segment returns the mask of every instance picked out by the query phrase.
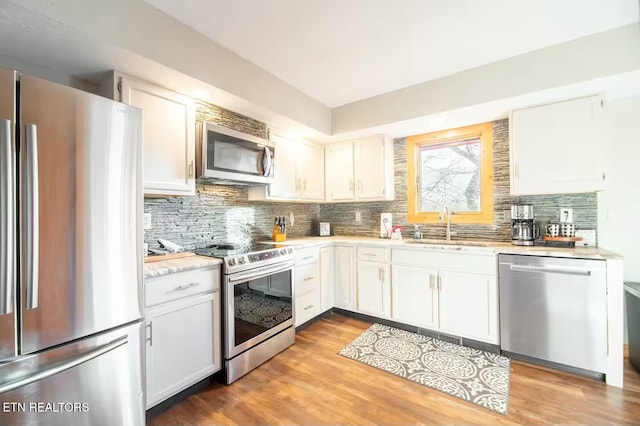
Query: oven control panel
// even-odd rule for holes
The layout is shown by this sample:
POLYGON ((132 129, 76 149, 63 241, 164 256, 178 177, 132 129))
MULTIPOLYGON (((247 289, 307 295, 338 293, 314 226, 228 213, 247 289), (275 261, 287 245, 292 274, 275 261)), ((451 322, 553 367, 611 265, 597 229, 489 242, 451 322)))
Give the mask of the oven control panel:
POLYGON ((284 255, 293 253, 293 249, 289 247, 290 248, 286 248, 271 250, 250 254, 247 256, 250 262, 252 263, 265 260, 273 259, 284 255))
POLYGON ((278 262, 283 256, 293 256, 294 250, 292 247, 284 247, 286 248, 270 249, 246 254, 229 256, 224 259, 229 273, 233 270, 246 269, 242 266, 249 266, 249 264, 258 264, 256 263, 266 264, 278 262))

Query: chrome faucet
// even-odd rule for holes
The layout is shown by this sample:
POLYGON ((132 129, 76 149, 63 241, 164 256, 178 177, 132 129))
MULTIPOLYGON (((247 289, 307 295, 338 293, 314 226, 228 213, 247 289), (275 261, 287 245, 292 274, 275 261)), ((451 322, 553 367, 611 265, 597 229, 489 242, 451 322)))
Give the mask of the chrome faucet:
POLYGON ((448 207, 447 205, 443 205, 443 207, 439 217, 441 224, 444 220, 446 215, 446 240, 449 241, 451 240, 450 219, 450 217, 453 213, 448 207))

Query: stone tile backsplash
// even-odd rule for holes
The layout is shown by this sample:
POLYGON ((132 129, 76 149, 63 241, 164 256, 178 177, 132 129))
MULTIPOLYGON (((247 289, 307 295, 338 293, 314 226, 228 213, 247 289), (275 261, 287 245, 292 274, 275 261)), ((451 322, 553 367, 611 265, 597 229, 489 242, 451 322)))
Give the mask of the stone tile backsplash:
MULTIPOLYGON (((403 226, 403 234, 408 238, 413 226, 407 222, 406 142, 404 138, 394 139, 395 191, 395 200, 380 202, 325 204, 274 203, 247 201, 247 187, 198 184, 196 197, 145 198, 144 211, 152 214, 152 229, 145 231, 145 241, 154 246, 156 238, 164 238, 188 248, 221 242, 244 243, 253 240, 270 240, 274 216, 285 216, 289 223, 289 213, 293 214, 295 222, 288 230, 288 237, 302 237, 316 234, 318 221, 330 221, 332 234, 374 236, 379 236, 380 213, 389 212, 393 214, 393 222, 403 226), (355 224, 355 211, 361 212, 361 223, 355 224)), ((481 239, 507 242, 510 238, 510 204, 515 203, 528 203, 534 205, 537 220, 543 229, 549 221, 559 220, 559 207, 573 208, 574 221, 582 229, 596 229, 597 219, 597 202, 596 193, 515 197, 509 196, 509 182, 508 119, 493 122, 494 144, 494 223, 487 225, 451 225, 454 239, 481 239)), ((268 128, 264 123, 204 102, 197 102, 196 121, 208 121, 260 137, 268 137, 268 128)), ((425 238, 445 238, 445 224, 420 225, 425 238)))
MULTIPOLYGON (((157 238, 167 239, 190 249, 198 246, 226 242, 243 244, 253 240, 270 240, 274 216, 285 216, 289 226, 287 232, 288 237, 301 237, 311 235, 318 220, 319 204, 271 203, 248 201, 247 187, 203 184, 197 184, 197 195, 189 197, 155 198, 144 198, 144 212, 152 214, 152 229, 145 230, 145 242, 155 246, 157 238), (294 226, 289 225, 289 213, 294 215, 294 226)), ((259 137, 266 138, 269 132, 266 124, 253 119, 207 103, 199 101, 196 106, 196 121, 207 121, 259 137)))
MULTIPOLYGON (((574 222, 578 223, 580 229, 596 229, 597 221, 597 201, 595 193, 575 194, 541 195, 521 197, 510 196, 509 157, 509 135, 508 118, 493 122, 494 152, 494 223, 486 225, 476 224, 452 224, 451 228, 453 239, 478 239, 496 241, 510 241, 510 205, 517 203, 534 204, 536 219, 543 229, 549 221, 557 220, 560 206, 573 208, 574 222)), ((395 201, 366 203, 320 204, 320 219, 332 223, 332 233, 339 235, 348 235, 379 236, 380 213, 385 212, 393 213, 393 224, 403 226, 403 236, 409 238, 413 225, 407 222, 406 143, 404 138, 394 139, 395 192, 395 201), (361 223, 355 224, 355 211, 361 212, 361 223)), ((421 224, 424 238, 445 239, 446 224, 421 224)))
POLYGON ((157 238, 167 239, 190 249, 199 246, 226 242, 243 244, 252 241, 270 240, 274 216, 285 216, 289 226, 287 232, 288 237, 301 237, 311 235, 318 217, 318 204, 277 203, 258 203, 247 200, 247 187, 216 185, 198 185, 196 196, 152 199, 145 199, 145 212, 152 214, 152 229, 145 231, 145 241, 154 245, 157 238), (293 214, 295 222, 292 227, 289 222, 289 213, 293 214))

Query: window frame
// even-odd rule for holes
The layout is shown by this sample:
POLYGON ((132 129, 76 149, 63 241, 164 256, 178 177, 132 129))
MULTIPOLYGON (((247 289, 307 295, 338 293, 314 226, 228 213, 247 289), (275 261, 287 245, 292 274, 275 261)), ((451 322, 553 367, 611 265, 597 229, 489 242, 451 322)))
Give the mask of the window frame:
POLYGON ((407 210, 409 223, 438 223, 440 212, 419 212, 419 205, 420 197, 418 193, 419 188, 418 179, 420 175, 418 162, 420 157, 418 153, 421 147, 431 145, 444 145, 465 140, 474 139, 480 139, 480 212, 452 212, 450 219, 450 223, 479 224, 494 224, 494 210, 493 187, 494 180, 493 161, 493 122, 485 123, 406 137, 407 157, 407 210))

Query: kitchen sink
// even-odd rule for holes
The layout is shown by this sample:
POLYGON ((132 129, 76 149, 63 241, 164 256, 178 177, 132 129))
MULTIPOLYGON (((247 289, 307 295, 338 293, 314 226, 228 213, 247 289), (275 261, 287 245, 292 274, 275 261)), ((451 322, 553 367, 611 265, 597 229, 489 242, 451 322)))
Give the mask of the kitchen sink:
POLYGON ((432 239, 410 239, 412 240, 405 240, 410 243, 420 244, 441 245, 464 246, 481 247, 503 246, 506 243, 496 242, 483 241, 471 240, 454 240, 432 239))

